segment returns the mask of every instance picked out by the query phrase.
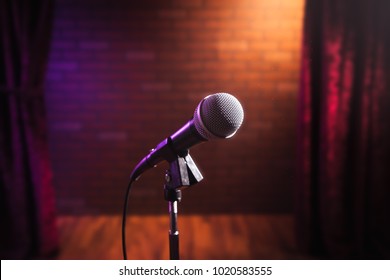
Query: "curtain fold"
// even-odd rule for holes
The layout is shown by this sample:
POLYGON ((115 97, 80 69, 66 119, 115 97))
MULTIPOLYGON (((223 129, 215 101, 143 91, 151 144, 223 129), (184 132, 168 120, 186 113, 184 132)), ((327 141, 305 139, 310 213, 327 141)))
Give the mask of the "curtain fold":
POLYGON ((0 201, 1 209, 0 213, 2 228, 0 232, 0 259, 14 259, 47 258, 57 250, 58 242, 55 214, 55 205, 51 169, 49 158, 43 85, 49 51, 53 3, 49 0, 29 1, 17 0, 0 0, 0 201))
POLYGON ((306 252, 321 258, 344 258, 349 259, 390 258, 390 81, 390 26, 387 21, 390 10, 390 1, 378 0, 367 1, 361 0, 306 0, 300 95, 299 122, 299 145, 298 184, 296 192, 296 214, 298 243, 306 252))

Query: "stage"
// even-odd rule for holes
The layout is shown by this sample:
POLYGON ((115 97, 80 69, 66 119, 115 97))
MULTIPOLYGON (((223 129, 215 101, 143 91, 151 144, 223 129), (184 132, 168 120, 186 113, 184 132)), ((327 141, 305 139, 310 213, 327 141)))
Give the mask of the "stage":
MULTIPOLYGON (((205 260, 218 259, 299 259, 306 258, 297 253, 294 237, 294 225, 292 215, 237 215, 182 215, 178 218, 180 237, 180 251, 181 259, 205 260)), ((121 215, 100 215, 98 216, 60 216, 58 222, 61 244, 61 250, 58 255, 58 259, 95 259, 99 260, 122 259, 121 242, 121 215)), ((168 239, 169 219, 168 215, 132 215, 128 217, 126 231, 128 259, 149 260, 159 260, 169 259, 169 246, 168 239)))

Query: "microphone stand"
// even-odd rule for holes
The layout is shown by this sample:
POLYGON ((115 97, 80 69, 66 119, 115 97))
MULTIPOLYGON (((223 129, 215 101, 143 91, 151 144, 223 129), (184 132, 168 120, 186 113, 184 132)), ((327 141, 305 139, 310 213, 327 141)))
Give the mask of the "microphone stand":
POLYGON ((177 222, 178 210, 178 204, 181 200, 181 190, 202 181, 203 177, 196 165, 187 151, 185 151, 185 155, 181 156, 177 155, 173 160, 169 162, 169 168, 166 173, 165 177, 164 194, 165 201, 168 201, 170 221, 169 239, 170 257, 171 260, 180 260, 179 251, 179 234, 177 222))

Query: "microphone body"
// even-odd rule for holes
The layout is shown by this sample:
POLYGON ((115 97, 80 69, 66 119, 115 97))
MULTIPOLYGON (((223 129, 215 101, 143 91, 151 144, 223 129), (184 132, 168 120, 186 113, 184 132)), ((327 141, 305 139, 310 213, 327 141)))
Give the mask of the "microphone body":
POLYGON ((208 141, 197 133, 192 119, 181 128, 171 136, 165 139, 161 142, 153 149, 151 150, 149 154, 142 159, 135 168, 131 176, 131 177, 135 179, 139 177, 142 173, 151 168, 152 168, 162 161, 166 160, 169 162, 175 159, 177 155, 186 155, 188 148, 205 141, 208 141))
POLYGON ((178 156, 186 156, 189 148, 197 144, 213 139, 220 139, 229 138, 233 136, 241 125, 243 120, 244 113, 241 105, 235 97, 227 93, 217 93, 206 97, 200 102, 195 111, 193 118, 173 134, 158 144, 155 148, 151 150, 149 154, 142 159, 134 169, 130 177, 135 180, 145 171, 155 166, 160 162, 165 160, 169 162, 173 161, 178 156))

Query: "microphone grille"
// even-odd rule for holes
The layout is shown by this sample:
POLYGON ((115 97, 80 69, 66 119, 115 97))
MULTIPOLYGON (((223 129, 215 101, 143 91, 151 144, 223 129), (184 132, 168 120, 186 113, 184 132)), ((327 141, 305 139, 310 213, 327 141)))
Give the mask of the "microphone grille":
POLYGON ((244 116, 243 108, 238 100, 233 95, 226 93, 217 93, 208 96, 201 101, 195 111, 194 118, 194 122, 196 129, 201 136, 207 140, 217 138, 228 138, 233 136, 242 124, 244 116))

